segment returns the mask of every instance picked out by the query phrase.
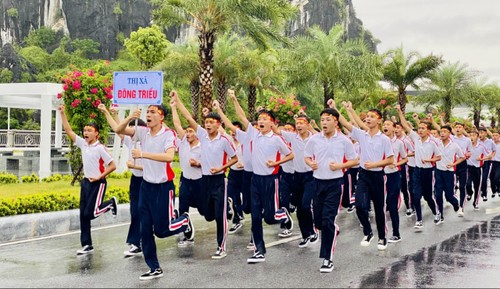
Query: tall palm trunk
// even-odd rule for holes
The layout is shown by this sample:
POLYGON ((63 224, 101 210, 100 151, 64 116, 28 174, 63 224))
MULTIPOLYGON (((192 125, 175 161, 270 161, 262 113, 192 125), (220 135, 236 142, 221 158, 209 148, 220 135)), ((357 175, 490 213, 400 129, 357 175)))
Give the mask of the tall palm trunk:
POLYGON ((496 110, 497 118, 496 116, 497 122, 497 127, 500 128, 500 108, 497 108, 496 110))
POLYGON ((200 84, 198 80, 192 80, 190 84, 191 99, 192 109, 192 115, 194 119, 194 120, 198 122, 200 109, 200 84))
POLYGON ((481 106, 480 104, 478 105, 474 105, 473 110, 473 122, 476 128, 479 128, 480 121, 481 115, 481 106))
POLYGON ((223 78, 217 80, 217 99, 219 103, 222 110, 225 111, 227 102, 227 80, 223 78))
POLYGON ((329 99, 336 99, 333 97, 335 97, 333 89, 333 85, 329 84, 328 82, 324 82, 323 84, 324 100, 324 108, 325 108, 329 107, 327 103, 329 99))
POLYGON ((201 104, 203 108, 206 107, 211 110, 212 104, 214 72, 213 68, 214 66, 214 57, 213 53, 216 36, 214 31, 208 31, 210 32, 201 33, 199 36, 199 43, 200 73, 199 78, 200 84, 200 88, 201 104))
POLYGON ((257 95, 257 90, 255 85, 249 85, 248 105, 248 116, 250 121, 254 121, 256 112, 255 107, 257 95))
POLYGON ((450 95, 446 95, 443 100, 443 110, 445 113, 444 121, 447 123, 450 121, 450 117, 452 109, 452 99, 450 95))
POLYGON ((403 88, 399 88, 398 91, 399 92, 398 97, 398 103, 400 106, 402 112, 405 113, 407 101, 406 90, 403 88))

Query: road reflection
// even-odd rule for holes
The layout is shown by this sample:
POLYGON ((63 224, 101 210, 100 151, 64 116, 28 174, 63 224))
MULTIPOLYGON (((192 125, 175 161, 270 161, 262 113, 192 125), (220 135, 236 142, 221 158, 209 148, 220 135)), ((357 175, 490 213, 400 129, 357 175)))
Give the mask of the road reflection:
POLYGON ((439 244, 424 248, 415 254, 402 257, 401 260, 384 269, 375 272, 362 278, 358 287, 363 288, 402 287, 406 288, 413 287, 417 288, 436 287, 500 287, 500 280, 496 277, 500 269, 500 225, 500 215, 489 221, 475 226, 439 244))

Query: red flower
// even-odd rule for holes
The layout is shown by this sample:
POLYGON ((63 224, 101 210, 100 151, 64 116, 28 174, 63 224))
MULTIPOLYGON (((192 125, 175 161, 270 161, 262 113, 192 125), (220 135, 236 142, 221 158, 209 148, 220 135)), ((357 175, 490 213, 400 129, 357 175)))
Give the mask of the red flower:
POLYGON ((111 94, 107 94, 106 97, 108 99, 113 99, 113 95, 111 94))
POLYGON ((292 111, 288 111, 287 114, 291 116, 295 115, 294 114, 292 111))
POLYGON ((61 99, 62 98, 62 94, 60 93, 57 94, 57 99, 61 99))
POLYGON ((79 71, 74 71, 73 73, 73 77, 77 78, 81 76, 83 73, 79 71))
POLYGON ((82 89, 81 88, 81 82, 79 80, 75 80, 72 84, 73 89, 78 90, 82 89))
POLYGON ((72 107, 75 108, 81 103, 79 99, 75 99, 71 104, 72 107))
POLYGON ((96 114, 94 113, 92 113, 88 116, 93 119, 96 117, 96 114))
POLYGON ((387 101, 385 99, 381 99, 380 101, 380 105, 385 105, 387 101))
POLYGON ((98 89, 97 88, 94 88, 90 89, 90 92, 93 94, 97 94, 98 93, 98 89))
POLYGON ((101 102, 100 99, 95 100, 93 103, 92 103, 94 107, 98 107, 101 102))
POLYGON ((292 105, 295 106, 299 106, 300 104, 300 102, 298 101, 293 101, 292 105))
POLYGON ((88 75, 88 76, 92 76, 90 77, 94 76, 94 74, 93 70, 89 70, 88 75))
POLYGON ((64 83, 63 90, 65 91, 69 90, 67 89, 69 88, 67 82, 65 85, 64 83))

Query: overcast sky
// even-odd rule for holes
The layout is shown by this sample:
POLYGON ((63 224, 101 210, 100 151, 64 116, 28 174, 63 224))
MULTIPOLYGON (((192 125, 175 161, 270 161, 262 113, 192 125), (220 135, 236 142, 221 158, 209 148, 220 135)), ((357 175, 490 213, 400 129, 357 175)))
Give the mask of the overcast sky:
POLYGON ((376 0, 352 0, 358 18, 362 20, 365 28, 371 31, 375 38, 381 41, 378 47, 378 52, 385 52, 390 49, 398 47, 402 44, 405 52, 416 51, 423 55, 435 54, 442 55, 445 61, 456 62, 467 64, 469 69, 478 71, 491 82, 495 82, 500 85, 500 0, 376 0))

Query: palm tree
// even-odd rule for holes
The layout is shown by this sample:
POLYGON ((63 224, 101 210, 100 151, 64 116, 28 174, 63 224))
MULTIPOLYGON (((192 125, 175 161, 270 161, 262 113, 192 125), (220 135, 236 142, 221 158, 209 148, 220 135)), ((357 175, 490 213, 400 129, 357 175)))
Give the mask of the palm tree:
POLYGON ((466 94, 465 103, 472 108, 473 123, 475 127, 479 127, 481 120, 481 113, 482 109, 490 95, 491 91, 489 86, 485 77, 476 78, 472 79, 466 94))
POLYGON ((387 81, 389 84, 398 89, 398 102, 403 112, 405 112, 407 100, 406 89, 411 86, 417 89, 419 88, 418 81, 427 78, 431 72, 437 68, 443 61, 441 57, 432 55, 421 57, 418 53, 413 51, 405 56, 403 50, 403 46, 390 50, 386 54, 386 63, 383 68, 383 80, 387 81))
POLYGON ((283 32, 285 23, 296 13, 296 9, 286 0, 246 1, 232 0, 152 0, 153 8, 153 16, 156 21, 167 26, 174 26, 187 25, 195 29, 198 34, 200 68, 199 77, 201 88, 201 98, 202 106, 211 108, 214 74, 214 48, 217 36, 232 29, 245 33, 260 47, 268 47, 268 40, 275 40, 287 42, 283 32))
POLYGON ((237 77, 237 71, 236 64, 240 55, 239 53, 244 46, 244 42, 235 34, 226 33, 221 37, 217 39, 215 46, 215 55, 214 76, 217 83, 217 99, 222 110, 225 111, 227 100, 227 90, 230 82, 237 77))
POLYGON ((368 50, 362 41, 352 40, 344 41, 344 31, 341 25, 336 25, 327 34, 318 27, 309 28, 307 36, 300 36, 296 38, 292 49, 284 54, 284 63, 288 76, 287 81, 290 86, 303 89, 314 90, 311 85, 321 87, 323 94, 323 106, 326 107, 326 103, 330 98, 334 99, 337 92, 343 92, 351 94, 355 94, 360 87, 374 87, 376 80, 380 79, 381 75, 379 71, 380 62, 377 57, 368 50))
POLYGON ((183 45, 179 44, 173 45, 169 48, 167 57, 163 62, 158 65, 158 69, 164 71, 165 78, 178 86, 178 84, 188 81, 190 88, 192 112, 192 115, 195 120, 198 120, 200 111, 200 101, 199 94, 200 90, 199 77, 199 64, 197 50, 197 46, 193 43, 189 43, 183 45))
POLYGON ((465 99, 468 95, 469 88, 473 75, 468 69, 467 65, 458 62, 454 63, 448 63, 432 72, 429 76, 431 82, 427 90, 423 95, 419 96, 414 100, 418 103, 442 103, 442 111, 446 114, 444 119, 446 122, 450 122, 451 111, 457 104, 464 103, 465 99))

